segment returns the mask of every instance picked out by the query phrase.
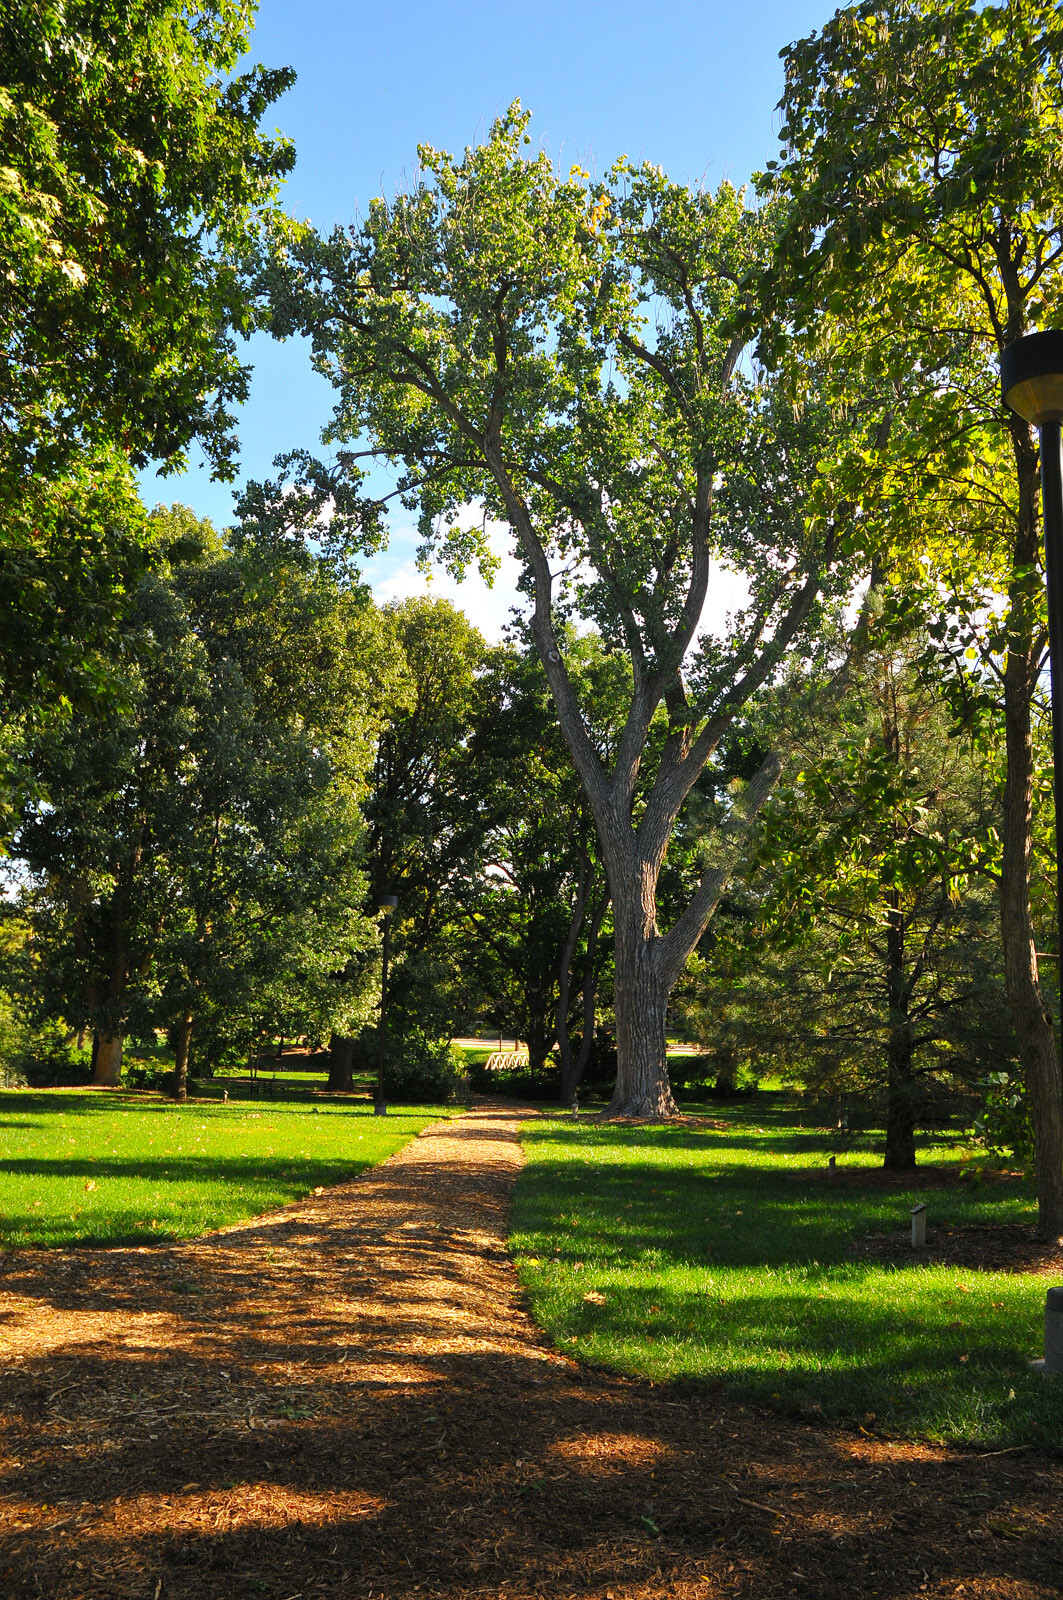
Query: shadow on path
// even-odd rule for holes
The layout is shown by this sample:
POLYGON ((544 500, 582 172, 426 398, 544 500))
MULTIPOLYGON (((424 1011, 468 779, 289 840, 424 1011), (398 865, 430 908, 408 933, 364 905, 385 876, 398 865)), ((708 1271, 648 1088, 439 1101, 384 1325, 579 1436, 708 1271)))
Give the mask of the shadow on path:
POLYGON ((487 1108, 432 1128, 361 1179, 270 1216, 173 1249, 19 1253, 4 1260, 0 1281, 3 1370, 0 1392, 0 1593, 53 1600, 411 1600, 414 1595, 605 1600, 780 1595, 1045 1600, 1060 1593, 1059 1466, 1028 1454, 981 1458, 786 1422, 706 1392, 691 1395, 585 1372, 551 1350, 523 1310, 505 1242, 509 1193, 520 1162, 519 1111, 487 1108))

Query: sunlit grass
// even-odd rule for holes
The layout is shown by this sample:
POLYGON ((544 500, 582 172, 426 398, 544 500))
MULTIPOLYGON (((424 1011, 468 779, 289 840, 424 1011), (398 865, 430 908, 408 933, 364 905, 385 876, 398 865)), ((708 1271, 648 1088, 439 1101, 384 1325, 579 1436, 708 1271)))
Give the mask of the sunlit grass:
MULTIPOLYGON (((289 1083, 303 1083, 308 1087, 319 1087, 327 1081, 328 1071, 327 1066, 322 1065, 307 1069, 283 1068, 275 1071, 271 1066, 260 1066, 256 1073, 258 1082, 268 1082, 274 1078, 289 1083)), ((217 1068, 212 1078, 193 1080, 197 1089, 209 1089, 213 1083, 230 1079, 247 1080, 251 1075, 247 1066, 240 1068, 217 1068)))
POLYGON ((397 1151, 428 1123, 453 1113, 449 1108, 413 1107, 377 1119, 366 1103, 293 1104, 192 1102, 182 1105, 116 1092, 50 1090, 44 1093, 0 1091, 0 1248, 152 1242, 193 1236, 262 1213, 352 1177, 397 1151))
MULTIPOLYGON (((518 1184, 512 1238, 535 1315, 562 1348, 584 1360, 661 1381, 715 1382, 761 1403, 814 1415, 843 1416, 871 1430, 1002 1446, 1035 1440, 1063 1449, 1063 1384, 1029 1372, 1027 1362, 1040 1353, 1046 1280, 1037 1276, 903 1263, 896 1266, 850 1256, 852 1240, 905 1226, 913 1203, 927 1201, 932 1227, 1033 1220, 1033 1197, 1018 1180, 973 1187, 863 1188, 828 1184, 821 1175, 830 1152, 826 1139, 756 1105, 723 1113, 732 1127, 621 1127, 560 1120, 527 1126, 522 1134, 529 1161, 518 1184)), ((956 1141, 921 1149, 921 1163, 957 1167, 962 1153, 956 1141)), ((882 1160, 869 1145, 838 1157, 843 1166, 877 1166, 882 1160)))

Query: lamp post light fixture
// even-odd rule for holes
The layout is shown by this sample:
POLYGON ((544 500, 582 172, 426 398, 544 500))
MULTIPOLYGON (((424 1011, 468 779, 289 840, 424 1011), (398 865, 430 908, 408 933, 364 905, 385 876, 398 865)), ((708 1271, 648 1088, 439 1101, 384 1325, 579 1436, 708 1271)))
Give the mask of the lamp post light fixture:
MULTIPOLYGON (((1063 420, 1063 330, 1048 330, 1027 335, 1004 349, 1000 362, 1003 399, 1008 408, 1039 430, 1045 576, 1047 597, 1051 675, 1053 778, 1055 815, 1057 888, 1057 973, 1063 960, 1063 462, 1061 458, 1061 424, 1063 420)), ((1063 975, 1058 984, 1063 994, 1063 975)))
POLYGON ((375 1116, 387 1116, 387 1107, 384 1092, 384 1078, 386 1035, 386 1007, 391 916, 398 905, 398 897, 394 895, 384 895, 379 898, 378 906, 383 918, 382 963, 377 1081, 374 1104, 375 1116))

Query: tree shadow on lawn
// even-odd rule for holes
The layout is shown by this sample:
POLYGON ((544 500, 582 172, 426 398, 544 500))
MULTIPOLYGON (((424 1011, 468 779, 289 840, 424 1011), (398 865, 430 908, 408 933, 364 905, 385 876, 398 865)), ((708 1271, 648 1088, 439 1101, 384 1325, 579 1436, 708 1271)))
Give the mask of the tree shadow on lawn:
MULTIPOLYGON (((644 1164, 540 1160, 525 1169, 520 1180, 514 1226, 517 1234, 530 1236, 537 1250, 556 1250, 564 1261, 592 1255, 605 1261, 653 1252, 659 1266, 740 1267, 849 1263, 852 1242, 872 1233, 888 1233, 908 1223, 912 1204, 927 1203, 936 1228, 975 1222, 1033 1220, 1033 1204, 1025 1184, 995 1185, 991 1191, 958 1188, 897 1190, 847 1185, 843 1191, 815 1181, 800 1182, 791 1172, 760 1170, 716 1160, 709 1167, 690 1169, 655 1163, 650 1151, 644 1164)), ((913 1251, 912 1266, 921 1264, 913 1251)))
MULTIPOLYGON (((153 1244, 202 1233, 303 1199, 313 1191, 350 1182, 388 1157, 387 1141, 403 1144, 414 1134, 434 1128, 445 1137, 450 1118, 444 1110, 435 1122, 429 1119, 437 1108, 411 1108, 382 1120, 347 1110, 321 1113, 346 1118, 352 1132, 361 1126, 385 1140, 384 1152, 371 1144, 364 1155, 353 1138, 344 1148, 309 1157, 295 1155, 203 1154, 112 1155, 103 1151, 91 1156, 47 1157, 23 1156, 0 1160, 0 1177, 9 1176, 32 1195, 32 1181, 67 1180, 72 1186, 68 1196, 48 1197, 47 1208, 6 1209, 0 1221, 0 1246, 19 1250, 63 1247, 90 1248, 153 1244), (212 1191, 196 1196, 197 1186, 212 1191), (128 1184, 137 1186, 131 1198, 128 1184)), ((505 1136, 489 1126, 478 1130, 480 1142, 505 1142, 505 1136)), ((299 1134, 310 1141, 321 1119, 307 1119, 299 1134)), ((242 1113, 232 1119, 234 1132, 240 1129, 242 1113)), ((264 1121, 260 1126, 264 1137, 270 1126, 264 1121)))
POLYGON ((1040 1354, 1045 1278, 931 1264, 916 1252, 900 1263, 853 1257, 853 1241, 905 1225, 913 1198, 929 1203, 936 1228, 1033 1216, 1026 1192, 943 1190, 888 1193, 795 1181, 792 1171, 753 1168, 713 1156, 704 1166, 674 1165, 649 1140, 617 1161, 540 1159, 524 1169, 517 1192, 513 1229, 533 1303, 561 1347, 578 1349, 581 1357, 660 1380, 726 1381, 729 1387, 764 1403, 850 1418, 872 1410, 896 1429, 915 1428, 922 1436, 992 1438, 1010 1445, 1053 1433, 1063 1442, 1063 1385, 1047 1386, 1026 1364, 1040 1354))
POLYGON ((4 1126, 26 1126, 24 1119, 27 1114, 40 1115, 45 1117, 113 1115, 117 1110, 189 1112, 195 1110, 194 1102, 179 1103, 152 1093, 105 1088, 93 1088, 86 1086, 76 1088, 64 1087, 35 1091, 4 1091, 0 1103, 2 1109, 19 1114, 19 1121, 6 1121, 4 1126))
POLYGON ((1063 1387, 1030 1370, 1029 1361, 1040 1354, 1044 1290, 1013 1279, 1002 1288, 999 1277, 981 1294, 965 1295, 949 1283, 929 1284, 903 1272, 876 1273, 841 1283, 826 1273, 804 1285, 789 1278, 778 1290, 741 1287, 726 1276, 697 1291, 677 1289, 661 1281, 606 1290, 604 1305, 583 1301, 558 1309, 556 1331, 561 1341, 576 1335, 582 1358, 653 1378, 698 1384, 726 1382, 729 1390, 766 1406, 858 1422, 869 1412, 877 1428, 934 1439, 978 1439, 1012 1447, 1038 1440, 1063 1454, 1063 1387))
MULTIPOLYGON (((547 1141, 565 1135, 588 1147, 629 1148, 653 1148, 663 1151, 704 1151, 727 1147, 767 1155, 808 1154, 822 1155, 824 1168, 831 1156, 844 1160, 859 1155, 883 1156, 885 1131, 871 1128, 855 1132, 842 1132, 829 1127, 795 1129, 792 1115, 775 1119, 774 1125, 766 1118, 747 1116, 733 1122, 724 1112, 707 1116, 700 1125, 684 1119, 676 1123, 628 1123, 554 1117, 550 1127, 524 1134, 525 1141, 547 1141)), ((969 1141, 966 1135, 944 1132, 917 1135, 917 1151, 953 1146, 961 1150, 969 1141)))
POLYGON ((22 1158, 0 1161, 0 1175, 25 1180, 30 1194, 32 1179, 76 1180, 66 1203, 78 1206, 74 1217, 58 1208, 62 1197, 49 1197, 49 1209, 4 1210, 0 1223, 0 1239, 8 1250, 64 1247, 89 1248, 153 1243, 205 1232, 266 1210, 274 1210, 308 1196, 314 1188, 345 1184, 377 1163, 371 1155, 363 1157, 353 1152, 316 1158, 231 1156, 224 1157, 165 1155, 149 1158, 126 1158, 101 1155, 91 1158, 22 1158), (115 1182, 121 1184, 120 1198, 109 1191, 115 1182), (132 1182, 144 1198, 129 1195, 132 1182))
MULTIPOLYGON (((43 1091, 3 1091, 0 1108, 18 1115, 0 1120, 0 1126, 25 1128, 27 1115, 77 1117, 112 1116, 117 1112, 194 1117, 201 1113, 221 1121, 229 1120, 236 1124, 249 1115, 247 1099, 225 1104, 213 1097, 195 1098, 180 1103, 156 1092, 113 1089, 86 1089, 59 1089, 43 1091)), ((311 1100, 320 1114, 341 1114, 355 1118, 375 1119, 373 1102, 353 1096, 314 1093, 306 1101, 286 1097, 273 1101, 264 1095, 255 1111, 272 1114, 283 1113, 289 1106, 300 1111, 311 1100)), ((455 1107, 411 1104, 391 1107, 387 1121, 437 1114, 441 1117, 454 1114, 455 1107)), ((225 1088, 225 1079, 211 1080, 225 1088)))
POLYGON ((295 1366, 304 1344, 278 1350, 276 1335, 222 1329, 205 1349, 63 1350, 8 1374, 2 1389, 4 1442, 15 1465, 0 1474, 9 1530, 0 1548, 0 1572, 11 1600, 48 1593, 139 1597, 160 1587, 169 1600, 282 1600, 305 1591, 406 1600, 418 1589, 453 1600, 475 1595, 601 1600, 614 1585, 634 1600, 662 1597, 863 1594, 906 1600, 921 1586, 974 1581, 978 1592, 1048 1597, 1055 1578, 1058 1472, 1049 1461, 1018 1457, 1004 1464, 916 1449, 893 1450, 879 1441, 766 1416, 727 1398, 659 1390, 530 1358, 520 1347, 390 1362, 380 1351, 407 1338, 404 1319, 350 1359, 324 1343, 329 1319, 319 1316, 310 1342, 317 1364, 295 1366))
POLYGON ((14 1359, 0 1376, 0 1488, 8 1531, 0 1563, 5 1598, 98 1596, 100 1600, 282 1600, 323 1592, 350 1600, 508 1596, 512 1600, 602 1600, 612 1590, 632 1600, 877 1594, 883 1600, 911 1600, 923 1581, 949 1594, 958 1579, 1021 1600, 1053 1592, 1059 1471, 1053 1462, 1025 1455, 987 1463, 770 1415, 701 1386, 694 1393, 579 1370, 553 1352, 513 1299, 514 1275, 501 1241, 513 1167, 467 1129, 471 1160, 441 1163, 416 1147, 409 1158, 367 1175, 350 1193, 312 1199, 289 1213, 168 1251, 80 1252, 64 1262, 45 1252, 18 1261, 4 1343, 14 1359))

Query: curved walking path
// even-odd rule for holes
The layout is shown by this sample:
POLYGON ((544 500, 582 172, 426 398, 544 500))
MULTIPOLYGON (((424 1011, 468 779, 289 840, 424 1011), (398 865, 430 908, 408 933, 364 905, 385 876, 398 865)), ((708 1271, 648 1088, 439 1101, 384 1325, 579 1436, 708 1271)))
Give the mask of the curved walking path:
POLYGON ((521 1161, 518 1109, 491 1106, 428 1129, 380 1168, 276 1214, 176 1248, 15 1255, 0 1272, 0 1593, 12 1600, 403 1600, 486 1596, 525 1600, 874 1595, 900 1600, 1047 1600, 1060 1594, 1063 1550, 1059 1463, 1018 1453, 995 1460, 888 1442, 765 1416, 716 1394, 686 1394, 586 1372, 553 1351, 524 1312, 505 1244, 509 1195, 521 1161))

